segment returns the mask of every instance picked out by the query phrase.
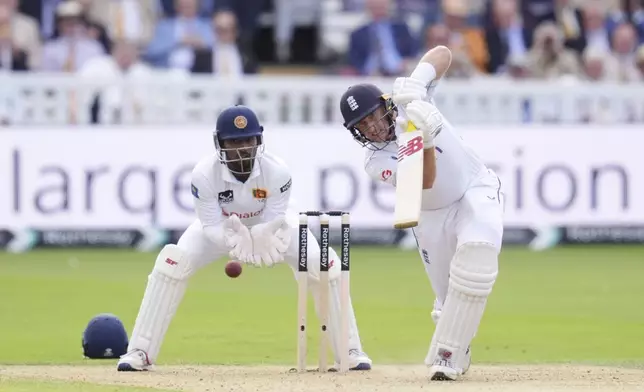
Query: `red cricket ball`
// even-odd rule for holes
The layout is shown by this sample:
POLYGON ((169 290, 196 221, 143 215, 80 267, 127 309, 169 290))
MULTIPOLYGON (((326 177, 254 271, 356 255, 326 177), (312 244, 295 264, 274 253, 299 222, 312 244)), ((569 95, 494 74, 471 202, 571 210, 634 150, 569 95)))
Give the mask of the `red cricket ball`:
POLYGON ((242 272, 242 266, 240 262, 236 261, 230 261, 226 264, 225 269, 226 275, 232 278, 235 278, 239 276, 242 272))

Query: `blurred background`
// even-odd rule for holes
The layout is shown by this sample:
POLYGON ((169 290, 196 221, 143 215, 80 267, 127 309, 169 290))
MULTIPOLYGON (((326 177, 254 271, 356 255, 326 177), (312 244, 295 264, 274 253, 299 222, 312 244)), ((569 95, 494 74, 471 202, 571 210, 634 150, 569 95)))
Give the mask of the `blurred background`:
POLYGON ((338 123, 337 99, 346 86, 361 77, 388 78, 408 74, 425 51, 436 45, 446 45, 453 51, 454 59, 445 84, 438 95, 443 110, 455 122, 617 122, 644 122, 644 103, 640 90, 644 69, 644 1, 635 0, 128 0, 0 0, 0 64, 2 87, 0 94, 0 122, 5 126, 43 124, 88 124, 193 122, 210 124, 223 106, 241 102, 258 108, 266 121, 338 123), (497 110, 510 104, 513 110, 497 110))
POLYGON ((394 191, 369 180, 362 169, 362 152, 343 128, 338 99, 349 85, 368 79, 389 92, 395 76, 408 75, 428 48, 444 44, 453 51, 452 67, 436 91, 436 104, 502 178, 508 202, 506 212, 508 241, 525 243, 541 237, 542 247, 560 241, 568 228, 584 225, 602 230, 577 232, 573 237, 605 236, 635 243, 644 239, 640 226, 644 218, 644 185, 638 173, 643 163, 637 147, 643 145, 644 103, 644 0, 0 0, 0 148, 3 158, 0 174, 8 191, 0 195, 2 218, 0 243, 15 243, 19 250, 47 237, 27 230, 68 228, 83 237, 88 229, 176 230, 155 235, 152 244, 175 239, 194 217, 188 188, 191 168, 202 155, 213 154, 211 133, 219 111, 238 102, 252 107, 264 121, 269 148, 285 159, 293 171, 295 199, 306 209, 346 209, 354 214, 356 227, 387 230, 363 238, 381 243, 402 243, 410 236, 390 230, 394 191))

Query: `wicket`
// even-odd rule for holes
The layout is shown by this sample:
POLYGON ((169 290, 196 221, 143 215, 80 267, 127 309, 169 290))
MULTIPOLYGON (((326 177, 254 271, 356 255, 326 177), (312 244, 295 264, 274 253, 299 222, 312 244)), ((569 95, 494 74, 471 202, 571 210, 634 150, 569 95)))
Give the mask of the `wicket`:
POLYGON ((319 372, 328 372, 328 360, 327 356, 329 345, 328 325, 329 321, 329 251, 330 217, 341 217, 341 224, 340 285, 340 304, 341 312, 339 345, 340 357, 340 372, 347 372, 349 364, 349 325, 348 308, 350 287, 349 283, 350 263, 350 216, 348 212, 338 211, 307 211, 300 213, 298 242, 299 254, 297 278, 298 286, 298 333, 297 370, 301 372, 306 371, 307 343, 307 309, 308 289, 307 285, 308 273, 308 221, 311 216, 319 216, 320 228, 320 271, 319 275, 320 287, 319 310, 320 327, 319 372))

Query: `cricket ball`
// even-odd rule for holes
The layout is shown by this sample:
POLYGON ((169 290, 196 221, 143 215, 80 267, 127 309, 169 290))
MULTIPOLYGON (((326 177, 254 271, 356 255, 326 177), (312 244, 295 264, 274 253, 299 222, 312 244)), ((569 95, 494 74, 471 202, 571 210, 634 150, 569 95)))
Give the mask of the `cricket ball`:
POLYGON ((225 269, 226 275, 232 278, 235 278, 239 276, 242 272, 242 267, 240 262, 236 261, 230 261, 226 264, 225 269))

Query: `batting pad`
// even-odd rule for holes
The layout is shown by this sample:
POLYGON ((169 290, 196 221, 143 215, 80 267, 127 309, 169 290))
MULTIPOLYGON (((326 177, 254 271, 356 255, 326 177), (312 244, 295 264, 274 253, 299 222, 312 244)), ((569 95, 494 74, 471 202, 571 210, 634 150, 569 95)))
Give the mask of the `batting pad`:
POLYGON ((487 243, 467 243, 459 247, 451 263, 448 293, 440 315, 426 361, 426 365, 432 365, 439 354, 449 353, 444 358, 450 360, 455 365, 460 363, 478 328, 485 308, 487 299, 493 288, 498 272, 498 249, 491 244, 487 243))
POLYGON ((149 276, 144 296, 135 324, 128 350, 139 349, 146 352, 151 363, 156 360, 164 337, 171 321, 184 295, 187 285, 187 280, 190 275, 190 265, 183 251, 177 245, 169 244, 164 247, 158 255, 153 269, 149 276))
MULTIPOLYGON (((341 301, 339 279, 329 281, 329 332, 332 349, 336 363, 340 363, 341 358, 340 356, 341 320, 341 301)), ((349 316, 349 350, 356 349, 362 352, 362 348, 358 330, 357 323, 350 297, 347 304, 349 316)), ((309 280, 309 285, 314 302, 316 312, 319 317, 319 281, 313 281, 309 280)))

